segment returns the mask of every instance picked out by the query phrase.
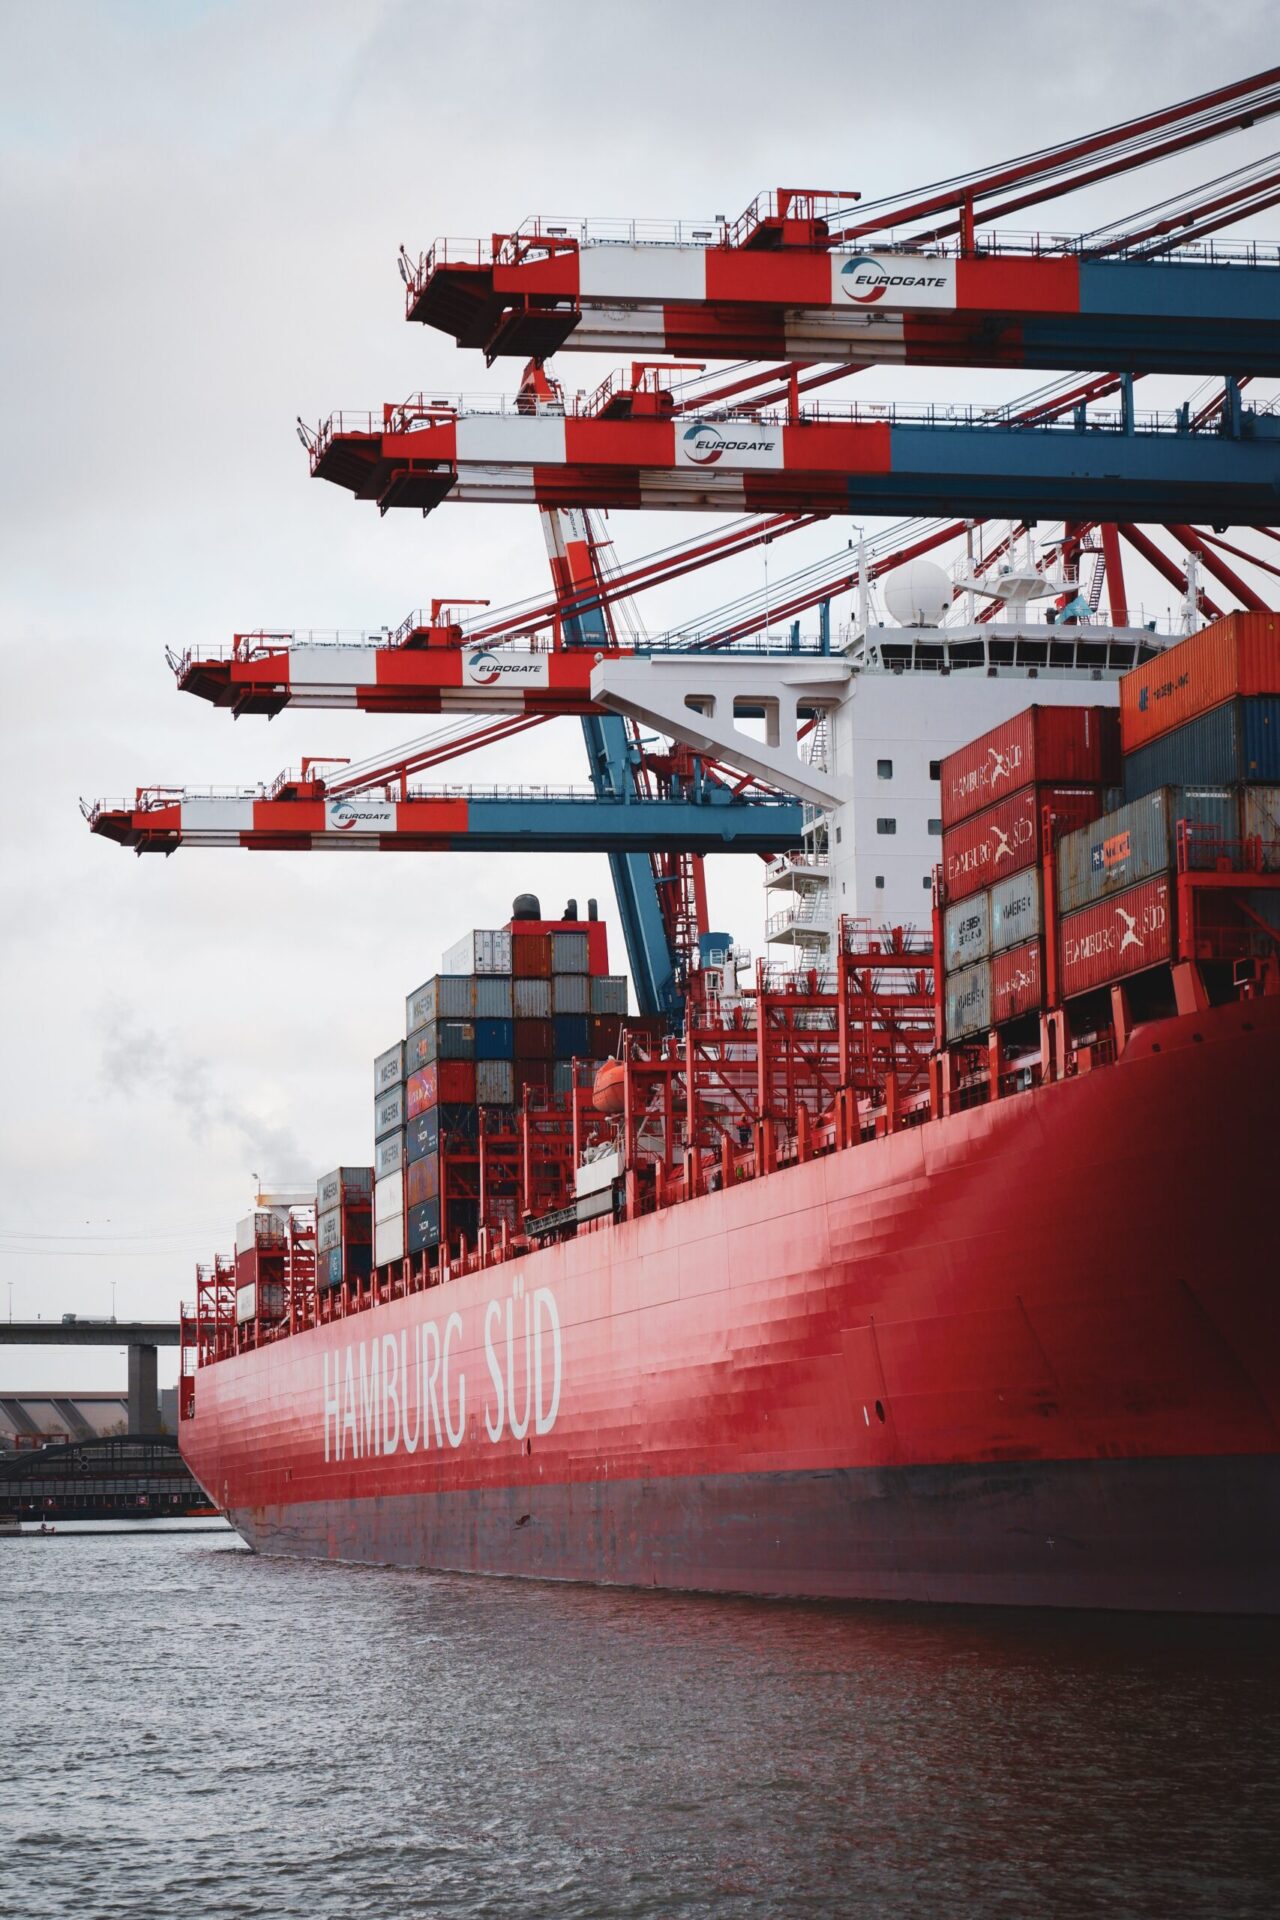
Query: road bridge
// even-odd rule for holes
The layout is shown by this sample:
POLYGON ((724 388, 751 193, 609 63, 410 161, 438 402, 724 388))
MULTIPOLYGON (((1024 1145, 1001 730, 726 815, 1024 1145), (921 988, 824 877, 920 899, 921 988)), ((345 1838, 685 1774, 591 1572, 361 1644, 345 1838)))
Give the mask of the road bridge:
POLYGON ((157 1348, 180 1345, 179 1321, 148 1321, 69 1317, 58 1320, 0 1321, 0 1344, 39 1346, 126 1346, 128 1354, 128 1417, 130 1434, 147 1434, 159 1431, 157 1348))

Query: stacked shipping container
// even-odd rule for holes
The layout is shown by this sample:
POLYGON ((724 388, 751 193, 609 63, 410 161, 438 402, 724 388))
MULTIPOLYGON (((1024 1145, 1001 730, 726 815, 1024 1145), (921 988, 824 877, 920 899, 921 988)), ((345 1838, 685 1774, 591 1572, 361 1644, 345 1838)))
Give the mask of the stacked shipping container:
MULTIPOLYGON (((947 1040, 963 1040, 1044 1004, 1042 833, 1044 807, 1055 820, 1054 878, 1059 994, 1065 1001, 1177 958, 1174 895, 1176 869, 1280 871, 1280 615, 1239 613, 1208 627, 1122 679, 1120 711, 1033 707, 942 762, 945 1025, 947 1040), (1104 791, 1122 783, 1105 813, 1104 791)), ((1275 924, 1274 895, 1258 895, 1257 914, 1275 924)), ((1241 952, 1252 936, 1241 927, 1241 952)))
POLYGON ((337 1169, 317 1181, 316 1220, 317 1287, 322 1291, 341 1286, 346 1280, 368 1280, 372 1263, 374 1167, 347 1167, 337 1169))

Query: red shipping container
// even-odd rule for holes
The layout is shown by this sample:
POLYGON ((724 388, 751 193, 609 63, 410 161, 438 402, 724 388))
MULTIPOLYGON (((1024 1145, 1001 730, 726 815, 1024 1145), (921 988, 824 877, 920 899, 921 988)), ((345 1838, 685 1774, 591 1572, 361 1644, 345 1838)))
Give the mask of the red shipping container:
POLYGON ((946 830, 1030 784, 1116 785, 1120 778, 1119 718, 1115 709, 1110 707, 1033 705, 943 759, 941 766, 941 819, 946 830))
POLYGON ((551 972, 550 944, 547 940, 547 961, 545 966, 525 967, 518 963, 515 941, 538 936, 547 936, 554 932, 584 932, 588 939, 588 969, 591 974, 606 974, 610 971, 608 959, 607 928, 604 921, 518 921, 510 923, 513 943, 512 954, 512 972, 514 976, 533 977, 549 976, 551 972))
POLYGON ((476 1070, 474 1060, 443 1060, 437 1063, 436 1072, 439 1103, 452 1104, 474 1105, 476 1101, 476 1070))
POLYGON ((516 1019, 514 1023, 514 1054, 517 1059, 552 1059, 554 1055, 554 1029, 551 1019, 516 1019))
POLYGON ((945 832, 942 837, 943 875, 948 902, 953 903, 1036 862, 1041 852, 1041 820, 1044 807, 1049 806, 1061 831, 1069 831, 1097 818, 1101 810, 1100 791, 1097 787, 1038 787, 1028 787, 945 832))
POLYGON ((1172 902, 1169 878, 1161 875, 1117 895, 1110 896, 1064 918, 1060 928, 1061 992, 1066 999, 1169 960, 1172 953, 1172 902))
POLYGON ((998 1025, 1041 1007, 1043 999, 1043 975, 1041 943, 1037 940, 995 954, 991 961, 991 1008, 993 1024, 998 1025))
POLYGON ((1167 649, 1162 655, 1127 674, 1120 681, 1121 744, 1126 754, 1237 696, 1280 694, 1280 614, 1273 611, 1233 613, 1167 649))
POLYGON ((514 977, 531 978, 549 978, 551 971, 550 940, 546 934, 522 932, 515 930, 520 923, 512 923, 512 973, 514 977))
MULTIPOLYGON (((406 1117, 411 1119, 437 1105, 442 1096, 438 1090, 438 1066, 428 1066, 410 1074, 406 1084, 406 1117)), ((441 1067, 460 1063, 440 1063, 441 1067)))
POLYGON ((628 1016, 617 1014, 601 1014, 590 1016, 588 1027, 590 1058, 600 1060, 615 1057, 619 1051, 622 1034, 628 1030, 628 1016))
POLYGON ((514 1064, 514 1078, 517 1106, 522 1101, 521 1089, 525 1087, 541 1091, 549 1091, 552 1077, 552 1062, 546 1059, 517 1057, 514 1064))

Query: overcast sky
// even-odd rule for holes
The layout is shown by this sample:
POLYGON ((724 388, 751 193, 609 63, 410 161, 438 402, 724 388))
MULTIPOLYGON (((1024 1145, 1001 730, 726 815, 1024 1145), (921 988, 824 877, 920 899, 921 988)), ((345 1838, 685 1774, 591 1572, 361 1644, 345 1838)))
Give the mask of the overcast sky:
MULTIPOLYGON (((442 336, 403 324, 396 246, 511 227, 528 214, 733 216, 759 189, 791 182, 885 194, 1083 132, 1258 69, 1274 56, 1274 9, 1241 0, 1207 18, 1200 4, 1083 4, 1038 17, 1027 6, 682 0, 574 5, 99 0, 97 5, 0 3, 0 366, 4 366, 0 519, 5 758, 0 1268, 16 1317, 111 1311, 171 1315, 198 1259, 227 1246, 259 1175, 294 1182, 370 1156, 371 1060, 403 1030, 403 999, 462 930, 505 920, 513 891, 532 885, 554 911, 570 892, 611 904, 603 861, 197 854, 142 861, 87 834, 76 798, 130 793, 137 784, 258 781, 311 751, 363 756, 423 727, 333 714, 239 722, 176 693, 163 654, 259 625, 379 627, 440 592, 508 600, 545 588, 545 560, 534 510, 461 508, 386 517, 309 478, 292 422, 409 393, 509 386, 515 367, 461 354, 442 336)), ((584 778, 577 723, 564 721, 464 770, 477 778, 584 778)), ((0 1389, 122 1383, 118 1356, 0 1349, 0 1389)), ((1137 176, 1077 201, 1080 229, 1224 167, 1221 148, 1159 176, 1137 176)), ((1007 394, 1035 381, 886 372, 861 376, 858 397, 1007 394)), ((714 868, 712 914, 759 940, 759 866, 714 868)), ((702 575, 652 610, 673 620, 761 582, 758 557, 721 580, 702 575)), ((619 514, 610 525, 624 558, 696 531, 694 520, 619 514)), ((1231 165, 1267 150, 1266 126, 1230 144, 1231 165)), ((593 385, 608 368, 579 356, 568 381, 593 385)))

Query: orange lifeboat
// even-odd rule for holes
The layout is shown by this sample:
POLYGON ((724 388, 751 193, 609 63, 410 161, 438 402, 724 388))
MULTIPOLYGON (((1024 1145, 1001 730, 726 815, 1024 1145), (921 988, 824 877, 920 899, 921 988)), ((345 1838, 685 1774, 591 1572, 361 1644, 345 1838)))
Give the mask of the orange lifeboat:
POLYGON ((625 1104, 625 1068, 621 1061, 611 1060, 602 1064, 597 1071, 593 1084, 593 1105, 596 1111, 611 1114, 622 1112, 625 1104))

